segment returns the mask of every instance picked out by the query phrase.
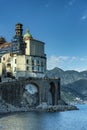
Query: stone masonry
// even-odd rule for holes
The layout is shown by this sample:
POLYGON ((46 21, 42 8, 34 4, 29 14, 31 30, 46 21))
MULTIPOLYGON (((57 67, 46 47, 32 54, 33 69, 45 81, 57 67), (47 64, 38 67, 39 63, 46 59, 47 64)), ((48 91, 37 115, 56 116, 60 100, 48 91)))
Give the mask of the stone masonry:
POLYGON ((26 105, 27 103, 28 107, 36 107, 43 103, 46 103, 48 105, 53 105, 51 106, 58 105, 58 101, 60 100, 60 79, 56 79, 36 78, 28 78, 26 79, 21 79, 17 81, 7 82, 2 83, 1 81, 0 86, 0 98, 4 100, 5 102, 13 105, 16 106, 20 107, 22 105, 26 105), (29 88, 31 87, 30 86, 31 84, 34 89, 29 88))

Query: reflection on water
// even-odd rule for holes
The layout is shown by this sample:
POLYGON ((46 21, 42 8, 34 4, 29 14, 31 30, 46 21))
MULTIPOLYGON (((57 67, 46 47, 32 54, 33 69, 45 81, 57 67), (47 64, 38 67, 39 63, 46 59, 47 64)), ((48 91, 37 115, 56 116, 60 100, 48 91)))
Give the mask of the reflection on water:
POLYGON ((83 105, 85 106, 80 106, 81 109, 79 110, 74 111, 58 112, 53 113, 37 112, 31 112, 15 114, 0 118, 0 130, 87 130, 87 105, 83 105))

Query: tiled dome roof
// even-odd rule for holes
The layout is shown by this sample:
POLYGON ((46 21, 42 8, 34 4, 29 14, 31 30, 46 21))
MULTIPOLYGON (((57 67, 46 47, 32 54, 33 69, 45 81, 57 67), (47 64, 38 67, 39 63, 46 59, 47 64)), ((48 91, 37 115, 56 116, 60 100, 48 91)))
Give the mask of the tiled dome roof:
POLYGON ((24 38, 32 38, 32 36, 29 31, 30 30, 26 30, 26 33, 24 34, 24 38))

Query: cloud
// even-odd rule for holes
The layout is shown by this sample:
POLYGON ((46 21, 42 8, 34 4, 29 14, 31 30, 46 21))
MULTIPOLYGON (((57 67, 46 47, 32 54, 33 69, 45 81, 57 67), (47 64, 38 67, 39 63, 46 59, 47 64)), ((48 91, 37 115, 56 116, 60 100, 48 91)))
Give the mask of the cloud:
POLYGON ((51 1, 47 0, 45 4, 45 6, 46 8, 51 7, 54 3, 56 1, 52 0, 49 0, 51 1))
POLYGON ((70 57, 71 60, 70 61, 72 62, 78 59, 76 56, 74 56, 70 57))
POLYGON ((46 9, 47 8, 51 5, 48 3, 46 4, 45 5, 46 9))
POLYGON ((71 1, 67 4, 70 6, 74 5, 73 4, 73 2, 71 1))
POLYGON ((47 61, 47 68, 50 69, 51 69, 55 67, 61 66, 61 64, 62 64, 70 58, 67 56, 58 56, 60 57, 56 56, 52 55, 54 56, 49 57, 47 61))
POLYGON ((84 62, 82 61, 87 61, 87 57, 84 57, 80 58, 80 62, 81 61, 84 62))
POLYGON ((85 9, 82 15, 81 20, 83 20, 83 21, 87 19, 87 9, 85 9))
POLYGON ((67 9, 69 6, 73 6, 73 4, 77 1, 75 0, 69 0, 69 1, 65 6, 67 9))
POLYGON ((85 15, 81 17, 81 20, 86 20, 87 19, 87 15, 85 15))
POLYGON ((46 5, 43 5, 47 8, 51 6, 51 1, 44 4, 46 5))
POLYGON ((73 56, 69 57, 71 56, 57 56, 53 55, 53 56, 48 57, 47 62, 47 68, 48 70, 52 69, 56 67, 58 67, 64 70, 77 70, 78 71, 87 70, 87 57, 83 57, 73 56))

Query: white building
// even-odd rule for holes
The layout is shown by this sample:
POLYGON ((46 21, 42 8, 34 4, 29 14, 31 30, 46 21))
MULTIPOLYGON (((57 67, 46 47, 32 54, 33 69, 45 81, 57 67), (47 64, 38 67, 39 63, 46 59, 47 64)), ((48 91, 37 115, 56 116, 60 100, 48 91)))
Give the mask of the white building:
POLYGON ((3 55, 1 59, 1 63, 2 69, 1 73, 7 76, 7 77, 11 76, 15 76, 16 78, 23 77, 27 77, 25 78, 32 77, 44 77, 44 74, 46 70, 46 56, 44 52, 44 43, 40 41, 34 39, 29 32, 28 30, 24 35, 23 37, 22 34, 22 24, 18 24, 20 23, 16 24, 16 34, 13 40, 13 41, 10 46, 11 46, 11 50, 10 52, 3 55), (25 50, 24 48, 25 46, 25 50), (22 52, 21 50, 22 48, 22 52))

